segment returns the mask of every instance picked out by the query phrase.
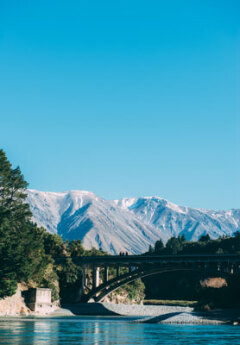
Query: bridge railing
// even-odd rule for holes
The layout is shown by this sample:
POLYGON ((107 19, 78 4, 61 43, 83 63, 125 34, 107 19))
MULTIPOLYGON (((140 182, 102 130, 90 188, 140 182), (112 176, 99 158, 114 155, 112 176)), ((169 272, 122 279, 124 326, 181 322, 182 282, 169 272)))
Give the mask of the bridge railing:
MULTIPOLYGON (((236 263, 240 262, 240 254, 198 254, 200 255, 192 254, 184 255, 178 254, 180 255, 130 255, 122 256, 118 255, 106 256, 92 256, 70 257, 75 263, 80 265, 89 264, 101 265, 104 264, 124 264, 129 265, 149 263, 168 263, 189 262, 216 263, 227 262, 236 263)), ((64 263, 69 258, 58 258, 58 257, 54 259, 56 263, 64 263)))

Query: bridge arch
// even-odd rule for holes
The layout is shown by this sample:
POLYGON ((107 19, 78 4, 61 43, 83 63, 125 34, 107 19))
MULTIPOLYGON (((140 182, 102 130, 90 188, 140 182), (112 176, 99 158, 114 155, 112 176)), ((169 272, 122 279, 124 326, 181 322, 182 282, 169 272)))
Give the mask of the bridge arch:
POLYGON ((169 272, 186 271, 203 271, 203 268, 193 267, 185 268, 187 267, 175 267, 177 268, 169 267, 161 268, 157 268, 149 270, 140 270, 138 269, 131 273, 127 273, 122 275, 118 277, 113 278, 107 282, 101 284, 96 288, 92 290, 87 294, 82 297, 82 302, 89 302, 92 298, 95 302, 99 302, 106 296, 120 287, 126 284, 130 283, 134 281, 148 276, 160 274, 169 272))

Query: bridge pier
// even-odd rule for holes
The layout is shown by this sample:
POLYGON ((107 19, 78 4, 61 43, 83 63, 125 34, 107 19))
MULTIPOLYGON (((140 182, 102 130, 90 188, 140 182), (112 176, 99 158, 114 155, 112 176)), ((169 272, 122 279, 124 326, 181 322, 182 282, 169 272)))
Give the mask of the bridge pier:
POLYGON ((117 265, 116 272, 117 277, 121 276, 120 275, 120 265, 117 265))
POLYGON ((240 266, 237 264, 233 264, 231 268, 231 273, 234 274, 239 273, 240 269, 240 266))
POLYGON ((84 295, 84 289, 86 285, 86 268, 84 267, 82 267, 80 278, 80 286, 78 292, 76 296, 76 302, 80 302, 82 298, 84 295))
POLYGON ((93 268, 93 273, 92 271, 93 279, 93 288, 97 288, 100 284, 99 274, 100 268, 94 265, 93 268))
POLYGON ((106 283, 107 282, 109 277, 108 276, 109 271, 108 273, 109 268, 108 265, 105 265, 104 270, 104 283, 106 283))
POLYGON ((82 269, 82 283, 83 289, 87 284, 86 269, 84 266, 82 269))

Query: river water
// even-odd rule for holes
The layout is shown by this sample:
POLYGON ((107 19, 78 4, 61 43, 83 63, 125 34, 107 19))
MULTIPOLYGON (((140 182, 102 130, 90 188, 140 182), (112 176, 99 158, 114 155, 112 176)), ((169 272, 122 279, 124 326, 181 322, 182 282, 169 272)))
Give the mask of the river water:
POLYGON ((35 319, 0 319, 0 345, 66 345, 76 344, 87 345, 148 345, 153 345, 162 344, 173 345, 177 344, 192 345, 204 344, 211 345, 228 345, 226 344, 236 345, 240 344, 240 327, 227 325, 208 326, 204 325, 177 325, 155 324, 144 324, 132 322, 136 318, 116 317, 83 317, 63 317, 44 319, 37 318, 35 319))

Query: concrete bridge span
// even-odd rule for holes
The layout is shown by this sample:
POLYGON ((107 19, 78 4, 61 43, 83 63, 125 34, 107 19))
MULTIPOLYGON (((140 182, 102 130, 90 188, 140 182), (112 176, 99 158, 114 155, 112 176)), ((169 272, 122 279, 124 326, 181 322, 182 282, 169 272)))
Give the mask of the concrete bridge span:
MULTIPOLYGON (((87 302, 91 300, 98 302, 100 301, 111 292, 115 290, 119 287, 140 278, 156 274, 173 271, 181 271, 192 270, 207 271, 232 274, 240 270, 240 255, 236 254, 207 254, 203 255, 137 255, 103 256, 94 256, 72 257, 73 262, 81 267, 82 271, 82 284, 79 302, 87 302)), ((55 263, 64 263, 67 258, 56 258, 55 263)))

